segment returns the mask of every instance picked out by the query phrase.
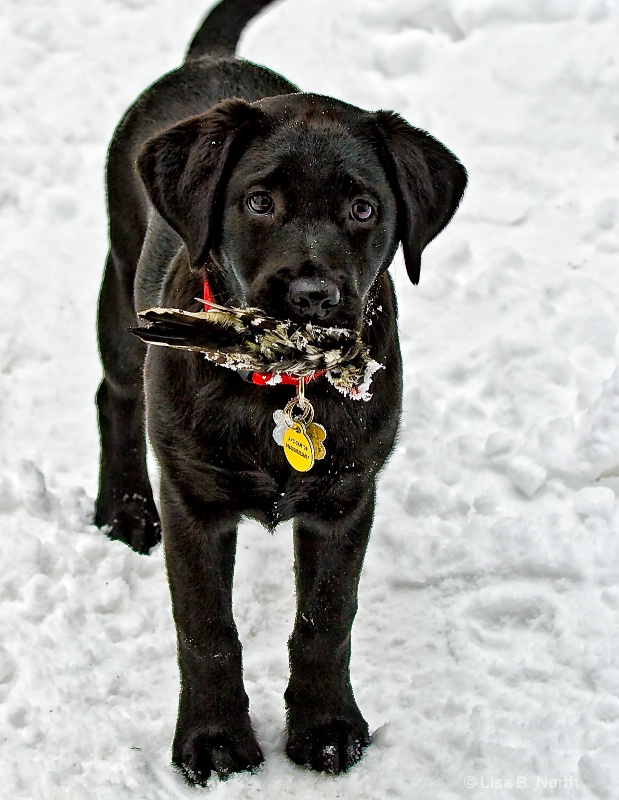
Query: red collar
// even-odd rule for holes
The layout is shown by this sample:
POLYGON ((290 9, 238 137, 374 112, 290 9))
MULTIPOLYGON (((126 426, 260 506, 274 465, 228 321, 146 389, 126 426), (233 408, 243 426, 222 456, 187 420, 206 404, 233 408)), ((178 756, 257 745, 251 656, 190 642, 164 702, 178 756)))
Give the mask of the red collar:
MULTIPOLYGON (((264 373, 254 372, 249 374, 248 380, 255 385, 280 385, 278 384, 298 386, 299 382, 299 378, 293 375, 286 373, 264 373), (276 376, 276 382, 272 381, 276 376)), ((215 302, 208 280, 205 278, 203 286, 203 299, 205 311, 215 302)), ((305 381, 307 383, 324 375, 327 370, 318 370, 306 376, 305 381)))

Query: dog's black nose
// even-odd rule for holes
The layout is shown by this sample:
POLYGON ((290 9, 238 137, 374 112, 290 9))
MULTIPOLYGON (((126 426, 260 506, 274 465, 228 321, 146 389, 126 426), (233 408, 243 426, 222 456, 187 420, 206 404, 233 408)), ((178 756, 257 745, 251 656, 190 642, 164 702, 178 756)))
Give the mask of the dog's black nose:
POLYGON ((291 306, 297 314, 308 319, 314 318, 323 319, 330 313, 331 309, 340 302, 340 292, 337 286, 330 280, 317 278, 297 278, 290 282, 288 295, 291 306))

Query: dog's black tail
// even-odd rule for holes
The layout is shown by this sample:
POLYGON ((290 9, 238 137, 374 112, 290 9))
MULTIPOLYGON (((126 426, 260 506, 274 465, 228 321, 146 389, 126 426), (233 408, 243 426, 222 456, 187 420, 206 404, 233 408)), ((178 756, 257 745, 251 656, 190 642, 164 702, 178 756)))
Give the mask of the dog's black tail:
POLYGON ((208 55, 213 56, 234 56, 239 39, 246 24, 263 9, 276 0, 221 0, 207 15, 194 36, 187 53, 186 61, 198 59, 208 55))

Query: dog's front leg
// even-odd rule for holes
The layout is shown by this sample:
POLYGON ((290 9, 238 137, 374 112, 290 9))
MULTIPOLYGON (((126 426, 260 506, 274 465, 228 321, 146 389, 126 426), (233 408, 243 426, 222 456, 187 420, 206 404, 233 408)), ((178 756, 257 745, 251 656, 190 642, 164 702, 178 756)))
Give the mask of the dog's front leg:
POLYGON ((203 785, 213 770, 221 777, 258 766, 264 759, 251 727, 248 711, 248 698, 243 686, 241 646, 232 614, 232 589, 237 527, 240 514, 223 508, 217 503, 191 505, 162 478, 162 516, 166 561, 178 638, 178 652, 181 680, 178 720, 173 747, 173 761, 190 782, 203 785))
POLYGON ((359 759, 369 740, 367 724, 357 706, 350 683, 349 669, 351 645, 351 628, 356 613, 358 583, 373 516, 375 498, 374 486, 352 486, 348 497, 362 498, 346 509, 339 502, 331 517, 305 514, 295 520, 295 567, 297 590, 297 612, 294 629, 289 643, 291 674, 286 692, 288 739, 286 750, 290 758, 297 763, 322 771, 337 773, 345 770, 359 759))

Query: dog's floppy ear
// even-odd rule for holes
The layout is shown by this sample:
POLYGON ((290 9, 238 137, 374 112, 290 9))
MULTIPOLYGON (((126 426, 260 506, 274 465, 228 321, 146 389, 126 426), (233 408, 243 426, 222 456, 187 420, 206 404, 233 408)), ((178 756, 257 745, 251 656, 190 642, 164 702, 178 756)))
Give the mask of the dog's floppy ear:
POLYGON ((379 111, 373 116, 378 125, 381 139, 387 150, 386 156, 398 203, 398 235, 402 244, 408 275, 414 284, 419 283, 421 255, 426 245, 448 224, 456 210, 466 187, 467 173, 455 155, 425 131, 413 127, 395 112, 379 111))
POLYGON ((166 221, 181 237, 187 246, 192 267, 199 267, 204 264, 218 231, 221 211, 219 200, 225 188, 225 175, 234 150, 238 150, 241 143, 265 125, 266 114, 242 100, 236 99, 222 101, 204 114, 187 119, 149 140, 144 147, 138 159, 138 170, 154 206, 166 221))

